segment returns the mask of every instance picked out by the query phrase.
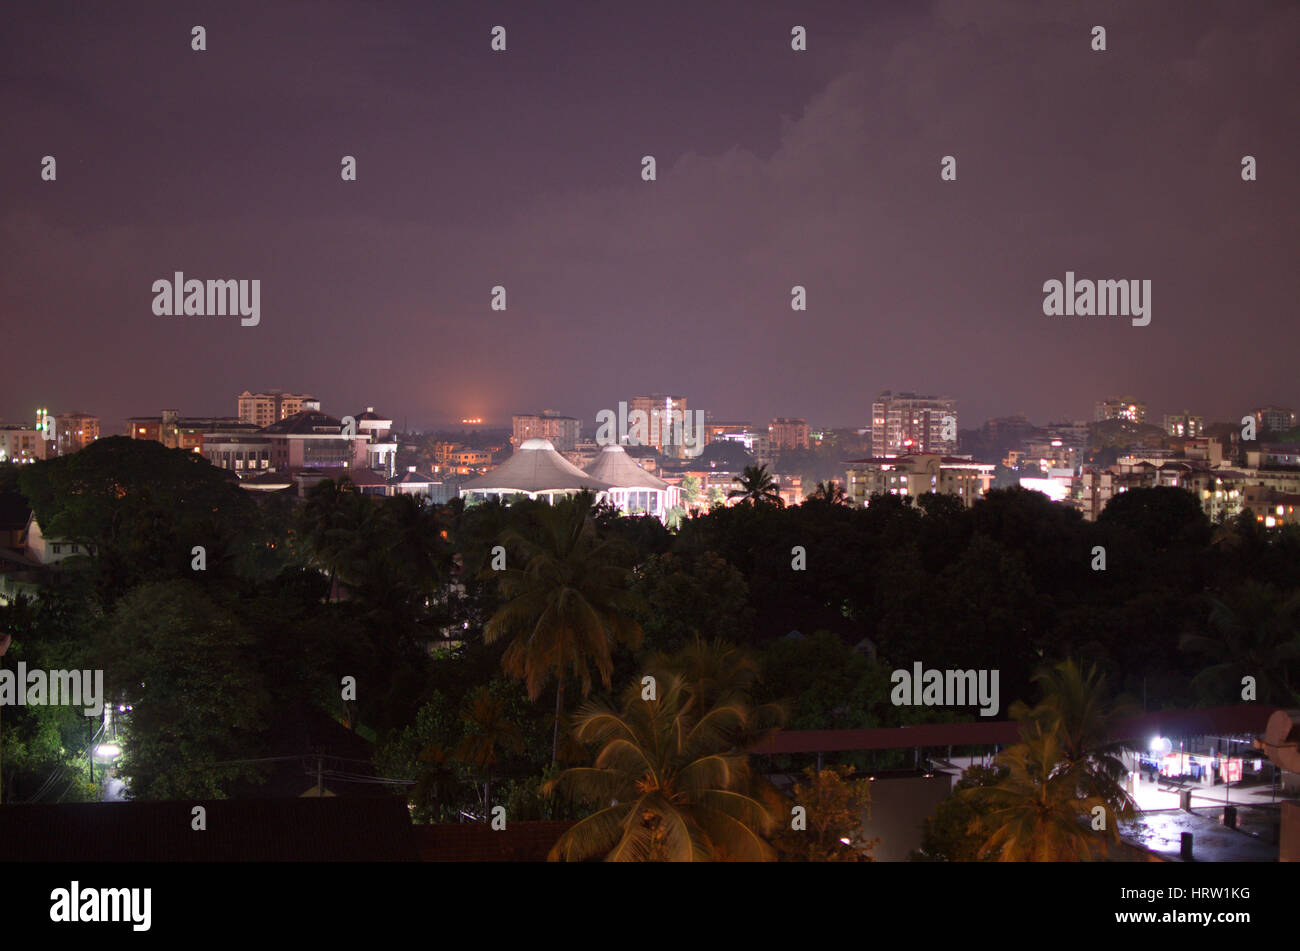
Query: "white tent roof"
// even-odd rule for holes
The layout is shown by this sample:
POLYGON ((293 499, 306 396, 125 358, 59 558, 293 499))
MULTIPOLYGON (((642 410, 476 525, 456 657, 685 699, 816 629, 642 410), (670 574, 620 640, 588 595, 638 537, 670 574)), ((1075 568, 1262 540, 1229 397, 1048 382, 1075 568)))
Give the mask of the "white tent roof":
POLYGON ((460 492, 512 492, 529 493, 582 490, 603 491, 612 488, 610 484, 587 474, 563 458, 548 439, 534 438, 525 441, 504 463, 491 471, 462 484, 460 492))
POLYGON ((585 470, 588 475, 619 488, 645 488, 659 490, 668 489, 667 483, 638 466, 625 451, 621 445, 612 444, 604 447, 597 457, 585 470))

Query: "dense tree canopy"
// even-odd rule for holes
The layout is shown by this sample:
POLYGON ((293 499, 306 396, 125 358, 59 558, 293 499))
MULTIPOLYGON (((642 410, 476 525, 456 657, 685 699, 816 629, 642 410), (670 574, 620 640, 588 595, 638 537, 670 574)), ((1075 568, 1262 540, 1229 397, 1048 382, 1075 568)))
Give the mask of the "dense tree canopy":
MULTIPOLYGON (((675 532, 651 518, 625 518, 589 500, 431 505, 411 497, 364 496, 346 479, 322 482, 303 499, 249 494, 198 456, 128 439, 103 439, 79 453, 24 467, 0 466, 0 489, 21 490, 48 534, 94 545, 95 557, 69 560, 46 578, 39 601, 0 607, 0 624, 14 639, 2 665, 101 666, 128 714, 121 772, 139 797, 222 795, 252 777, 279 710, 311 707, 376 743, 376 761, 425 822, 480 815, 495 802, 535 818, 586 815, 572 800, 547 794, 542 782, 597 752, 580 741, 606 742, 609 732, 574 718, 584 698, 634 730, 702 717, 687 701, 705 683, 722 683, 700 654, 668 707, 651 710, 625 699, 649 669, 721 638, 743 653, 745 711, 780 705, 790 729, 833 729, 973 718, 976 710, 892 704, 889 674, 899 668, 997 669, 1004 705, 1040 694, 1034 673, 1069 658, 1086 658, 1112 695, 1129 694, 1153 709, 1240 702, 1242 677, 1255 677, 1260 703, 1300 703, 1300 527, 1266 528, 1248 516, 1211 526, 1192 495, 1175 489, 1131 490, 1116 497, 1095 524, 1039 494, 1018 488, 992 491, 969 507, 948 496, 878 496, 860 508, 827 484, 802 506, 777 506, 766 472, 750 472, 742 502, 683 519, 675 532), (194 567, 195 545, 207 553, 203 568, 194 567)), ((3 799, 94 794, 79 767, 92 736, 74 715, 4 710, 3 799)), ((1017 782, 984 799, 1009 810, 1037 800, 1069 822, 1068 790, 1093 781, 1079 742, 1047 727, 1010 768, 1017 782), (1055 783, 1054 757, 1079 765, 1069 782, 1055 783)), ((927 852, 968 856, 973 838, 956 828, 980 811, 966 798, 936 818, 927 852)), ((634 852, 747 848, 653 837, 623 843, 634 852)), ((735 760, 728 775, 700 773, 694 791, 726 793, 750 765, 735 760)), ((809 758, 773 757, 765 765, 799 771, 809 758)), ((742 723, 728 721, 732 746, 717 755, 736 756, 742 723)), ((1052 848, 1078 847, 1062 832, 1052 848)), ((996 851, 1016 855, 1012 834, 996 851)))

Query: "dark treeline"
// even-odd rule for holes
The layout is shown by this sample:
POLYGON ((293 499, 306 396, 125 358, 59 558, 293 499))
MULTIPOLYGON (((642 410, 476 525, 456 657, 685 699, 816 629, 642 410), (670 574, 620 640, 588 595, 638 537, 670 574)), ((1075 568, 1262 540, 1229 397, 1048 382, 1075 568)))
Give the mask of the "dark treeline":
MULTIPOLYGON (((69 456, 0 472, 0 489, 27 497, 46 535, 94 546, 95 556, 69 559, 49 579, 40 599, 0 609, 13 643, 3 665, 103 669, 113 704, 132 705, 121 768, 135 798, 219 797, 257 786, 267 766, 249 761, 277 755, 274 725, 290 711, 319 710, 374 742, 379 773, 404 781, 421 820, 480 817, 497 801, 516 819, 568 816, 573 808, 543 794, 538 782, 590 756, 573 737, 573 720, 593 701, 613 702, 651 666, 706 641, 732 644, 756 673, 745 689, 755 705, 781 705, 786 729, 847 728, 978 717, 977 711, 891 705, 890 672, 896 668, 998 669, 1003 707, 1039 696, 1031 677, 1045 665, 1070 657, 1096 665, 1113 689, 1152 709, 1241 702, 1241 677, 1257 677, 1259 702, 1295 704, 1300 528, 1265 529, 1248 516, 1211 526, 1192 495, 1177 489, 1134 490, 1117 497, 1094 525, 1036 492, 996 489, 968 510, 947 496, 877 497, 865 510, 846 506, 835 492, 793 508, 748 502, 685 520, 675 534, 650 518, 623 518, 584 500, 431 506, 412 496, 366 497, 345 481, 321 483, 302 501, 251 493, 198 457, 151 443, 112 437, 69 456)), ((6 708, 3 723, 4 799, 18 801, 78 794, 49 781, 52 772, 89 795, 75 772, 88 740, 85 718, 64 711, 6 708)))

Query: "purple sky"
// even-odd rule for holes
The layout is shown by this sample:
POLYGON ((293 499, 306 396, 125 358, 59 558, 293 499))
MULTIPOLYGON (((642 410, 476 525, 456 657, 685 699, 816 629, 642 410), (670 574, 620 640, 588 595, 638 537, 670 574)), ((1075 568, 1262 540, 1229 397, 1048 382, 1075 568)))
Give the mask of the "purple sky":
POLYGON ((596 411, 639 393, 676 392, 722 419, 799 415, 826 426, 865 424, 873 395, 885 387, 955 396, 963 428, 1019 411, 1036 420, 1089 417, 1095 399, 1132 391, 1157 415, 1185 408, 1225 420, 1263 403, 1300 404, 1295 362, 1300 154, 1300 4, 1259 0, 1085 3, 980 2, 328 3, 125 3, 108 6, 11 0, 0 7, 0 300, 6 352, 0 418, 26 422, 38 405, 95 412, 111 434, 132 414, 230 415, 243 388, 315 392, 335 415, 372 405, 414 427, 476 414, 495 420, 548 407, 583 417, 590 434, 596 411), (151 284, 179 269, 189 277, 262 280, 261 325, 242 328, 237 317, 155 317, 151 284), (1070 270, 1082 278, 1152 280, 1152 320, 1043 316, 1043 283, 1070 270), (790 311, 791 285, 808 287, 808 312, 790 311), (941 156, 957 157, 958 181, 939 181, 941 156), (790 50, 792 25, 808 27, 808 52, 790 50), (493 25, 507 27, 508 52, 488 49, 493 25), (640 181, 642 155, 657 157, 658 182, 640 181), (340 181, 342 155, 357 156, 358 181, 340 181), (508 311, 489 310, 490 288, 507 287, 508 311), (1240 159, 1257 157, 1259 181, 1241 181, 1240 159), (1107 52, 1090 50, 1093 25, 1107 27, 1107 52), (207 52, 189 49, 193 25, 207 28, 207 52), (45 154, 57 158, 57 182, 39 180, 45 154))

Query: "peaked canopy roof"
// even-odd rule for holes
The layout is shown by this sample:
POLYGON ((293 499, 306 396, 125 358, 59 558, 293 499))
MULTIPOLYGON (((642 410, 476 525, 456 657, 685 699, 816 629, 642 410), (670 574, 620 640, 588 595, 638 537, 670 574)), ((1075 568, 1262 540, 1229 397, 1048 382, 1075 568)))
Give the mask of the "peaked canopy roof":
POLYGON ((667 483, 638 466, 620 445, 612 444, 604 447, 597 457, 584 471, 592 477, 619 488, 646 488, 665 491, 668 487, 667 483))
POLYGON ((534 438, 525 441, 505 462, 488 473, 468 481, 461 486, 461 492, 521 492, 528 493, 589 490, 604 491, 614 487, 607 482, 589 475, 566 460, 554 448, 548 439, 534 438))

